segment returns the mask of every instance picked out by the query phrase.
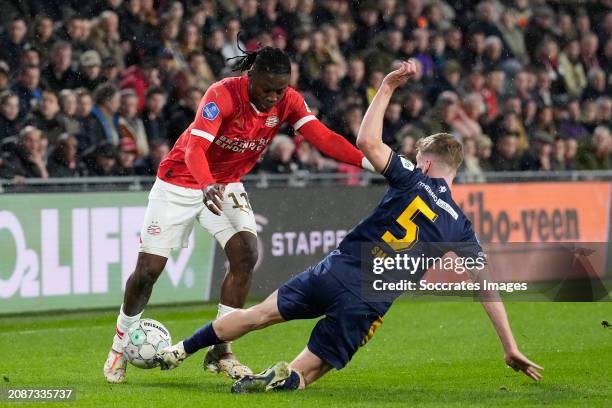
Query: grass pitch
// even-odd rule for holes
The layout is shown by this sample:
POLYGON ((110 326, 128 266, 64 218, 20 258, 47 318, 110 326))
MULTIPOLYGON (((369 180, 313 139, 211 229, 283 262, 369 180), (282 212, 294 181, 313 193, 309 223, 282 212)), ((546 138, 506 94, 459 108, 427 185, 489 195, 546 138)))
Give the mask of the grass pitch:
MULTIPOLYGON (((53 405, 104 407, 110 406, 133 407, 223 407, 296 406, 313 407, 344 406, 486 406, 612 406, 612 328, 603 328, 601 321, 612 321, 612 305, 608 303, 512 303, 507 306, 514 332, 522 351, 531 359, 545 367, 544 379, 538 384, 504 366, 499 343, 488 320, 479 304, 470 302, 438 302, 434 303, 399 301, 391 309, 373 339, 361 349, 344 371, 330 373, 305 391, 294 393, 271 393, 260 395, 233 395, 229 393, 231 382, 228 378, 205 372, 201 368, 203 352, 189 359, 178 369, 167 372, 129 367, 126 382, 118 385, 107 385, 102 374, 102 368, 114 331, 115 311, 0 318, 0 387, 74 387, 77 401, 53 405)), ((279 360, 290 361, 305 345, 315 321, 302 321, 283 324, 250 334, 235 343, 234 348, 241 360, 257 371, 279 360)), ((215 305, 147 309, 144 316, 162 321, 172 333, 174 342, 185 337, 216 314, 215 305)), ((40 402, 15 404, 0 401, 0 406, 40 406, 40 402)))

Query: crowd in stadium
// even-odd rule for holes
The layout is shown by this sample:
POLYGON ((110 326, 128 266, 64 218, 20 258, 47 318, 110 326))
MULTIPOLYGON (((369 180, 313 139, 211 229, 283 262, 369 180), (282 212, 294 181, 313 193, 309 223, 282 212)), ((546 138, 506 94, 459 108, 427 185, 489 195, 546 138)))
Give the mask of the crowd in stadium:
MULTIPOLYGON (((477 177, 487 171, 595 170, 612 168, 612 14, 605 0, 590 2, 585 9, 573 2, 564 3, 523 0, 404 0, 359 1, 337 0, 180 0, 48 0, 0 1, 0 179, 95 176, 154 175, 158 164, 194 117, 198 103, 210 84, 232 74, 233 57, 265 45, 285 49, 293 63, 292 86, 300 90, 307 102, 325 124, 354 143, 364 113, 386 73, 396 60, 417 59, 421 75, 393 99, 385 116, 384 141, 394 149, 413 158, 416 139, 437 132, 450 132, 462 141, 466 155, 462 170, 477 177)), ((273 173, 358 171, 324 157, 288 127, 274 139, 255 171, 273 173)))

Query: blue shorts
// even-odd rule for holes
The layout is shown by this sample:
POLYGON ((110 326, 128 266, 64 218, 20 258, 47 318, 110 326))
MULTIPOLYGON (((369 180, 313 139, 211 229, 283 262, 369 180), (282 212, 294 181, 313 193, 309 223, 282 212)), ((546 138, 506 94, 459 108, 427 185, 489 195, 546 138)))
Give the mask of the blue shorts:
POLYGON ((292 278, 279 288, 277 304, 280 314, 285 320, 306 319, 316 318, 324 315, 324 318, 318 321, 312 332, 307 346, 309 350, 323 360, 339 370, 345 366, 360 347, 366 344, 374 334, 375 330, 382 324, 382 316, 371 306, 345 288, 337 279, 327 272, 323 262, 292 278))

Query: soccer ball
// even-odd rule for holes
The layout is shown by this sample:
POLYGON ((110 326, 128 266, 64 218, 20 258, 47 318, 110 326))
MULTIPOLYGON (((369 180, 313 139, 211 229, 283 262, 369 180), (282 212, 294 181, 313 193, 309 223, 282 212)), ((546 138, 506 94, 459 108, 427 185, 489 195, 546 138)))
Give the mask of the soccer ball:
POLYGON ((158 321, 151 319, 143 319, 128 328, 128 343, 124 350, 124 354, 127 360, 133 365, 139 368, 146 369, 153 368, 160 365, 153 359, 157 351, 169 346, 171 343, 171 336, 168 330, 158 321))

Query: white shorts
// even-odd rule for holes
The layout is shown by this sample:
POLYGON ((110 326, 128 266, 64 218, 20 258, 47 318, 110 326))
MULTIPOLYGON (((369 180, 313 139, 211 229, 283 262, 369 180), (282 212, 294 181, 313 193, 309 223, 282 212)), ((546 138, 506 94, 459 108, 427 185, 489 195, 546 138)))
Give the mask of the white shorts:
POLYGON ((224 192, 222 214, 218 216, 211 212, 203 203, 203 192, 200 190, 177 186, 157 178, 151 190, 141 233, 140 251, 165 257, 169 257, 171 249, 187 247, 189 238, 196 220, 210 233, 215 237, 219 244, 223 247, 232 236, 241 231, 247 231, 256 235, 256 224, 252 209, 242 183, 233 183, 227 184, 224 192))

